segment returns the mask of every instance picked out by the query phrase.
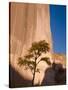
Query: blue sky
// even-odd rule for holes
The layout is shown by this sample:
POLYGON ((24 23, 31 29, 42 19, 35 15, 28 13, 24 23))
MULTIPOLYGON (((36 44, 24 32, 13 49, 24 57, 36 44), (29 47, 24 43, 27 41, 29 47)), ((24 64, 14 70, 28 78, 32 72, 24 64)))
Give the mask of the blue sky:
POLYGON ((53 43, 53 48, 54 52, 59 53, 64 53, 65 55, 66 51, 66 6, 58 5, 50 5, 50 23, 52 35, 53 43))

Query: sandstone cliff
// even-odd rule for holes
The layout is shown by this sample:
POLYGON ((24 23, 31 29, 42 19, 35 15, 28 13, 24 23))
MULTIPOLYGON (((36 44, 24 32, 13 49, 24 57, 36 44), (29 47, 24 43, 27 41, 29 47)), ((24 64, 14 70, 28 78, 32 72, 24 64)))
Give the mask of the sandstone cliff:
MULTIPOLYGON (((18 59, 21 56, 22 57, 26 54, 28 49, 30 48, 31 44, 35 41, 46 40, 46 42, 48 42, 50 46, 50 52, 45 55, 48 57, 49 57, 51 62, 53 62, 52 55, 53 50, 52 49, 52 37, 50 27, 50 20, 49 5, 43 4, 29 4, 25 3, 27 4, 23 3, 11 3, 10 6, 10 64, 13 69, 14 67, 14 70, 18 72, 21 76, 28 80, 32 80, 32 75, 30 71, 31 70, 26 70, 26 71, 21 67, 19 67, 17 63, 18 59)), ((50 67, 45 63, 43 62, 39 64, 40 72, 42 73, 38 73, 36 74, 35 83, 36 85, 39 82, 40 85, 42 81, 44 76, 44 73, 47 67, 50 67)), ((14 77, 16 77, 14 73, 11 70, 10 68, 10 71, 13 77, 12 78, 10 74, 10 79, 14 80, 14 82, 16 78, 14 77)), ((54 58, 57 55, 53 55, 54 58)))

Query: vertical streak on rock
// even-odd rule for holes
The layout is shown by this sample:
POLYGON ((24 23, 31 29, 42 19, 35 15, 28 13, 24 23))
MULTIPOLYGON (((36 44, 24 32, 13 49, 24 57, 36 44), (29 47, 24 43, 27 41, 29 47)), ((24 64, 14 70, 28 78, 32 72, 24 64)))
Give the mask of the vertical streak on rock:
MULTIPOLYGON (((26 78, 31 79, 32 77, 32 75, 30 71, 29 72, 27 71, 28 72, 28 76, 27 77, 26 71, 22 70, 22 68, 19 68, 17 64, 18 57, 26 55, 24 54, 28 52, 27 51, 31 45, 32 42, 36 41, 45 40, 50 44, 50 48, 51 48, 49 53, 48 56, 51 57, 50 55, 52 51, 52 41, 50 27, 50 20, 49 9, 49 5, 39 4, 33 4, 17 3, 11 3, 11 14, 10 19, 11 25, 9 26, 11 26, 10 30, 11 28, 10 35, 10 47, 11 45, 10 52, 10 60, 11 64, 20 74, 26 78)), ((42 71, 40 75, 37 76, 39 77, 35 80, 38 82, 38 80, 37 79, 42 80, 42 79, 44 75, 44 69, 43 71, 42 69, 43 72, 42 71)), ((39 68, 40 66, 41 65, 41 66, 43 70, 43 67, 46 68, 43 66, 47 66, 44 62, 44 64, 45 65, 41 64, 40 63, 39 68)))

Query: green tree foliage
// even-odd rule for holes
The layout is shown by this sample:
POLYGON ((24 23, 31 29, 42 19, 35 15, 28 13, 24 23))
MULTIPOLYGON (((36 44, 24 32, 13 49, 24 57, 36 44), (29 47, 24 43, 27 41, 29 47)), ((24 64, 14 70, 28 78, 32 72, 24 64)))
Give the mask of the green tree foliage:
POLYGON ((18 61, 18 64, 21 66, 25 66, 25 70, 27 70, 29 67, 33 75, 32 83, 32 87, 34 84, 35 74, 36 72, 40 73, 40 69, 38 68, 37 67, 38 64, 42 61, 46 62, 49 66, 51 64, 49 58, 47 57, 45 57, 41 58, 37 63, 38 58, 40 57, 42 53, 43 53, 47 54, 45 53, 49 52, 50 48, 48 43, 44 40, 41 41, 32 43, 32 45, 30 49, 28 51, 28 55, 25 55, 24 58, 22 58, 20 57, 18 61))

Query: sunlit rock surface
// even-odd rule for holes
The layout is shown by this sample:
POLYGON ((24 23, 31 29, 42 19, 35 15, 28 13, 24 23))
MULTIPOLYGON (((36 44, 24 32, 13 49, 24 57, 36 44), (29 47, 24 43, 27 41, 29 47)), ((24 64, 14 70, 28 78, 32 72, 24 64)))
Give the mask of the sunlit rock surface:
MULTIPOLYGON (((50 58, 51 62, 53 62, 52 57, 52 40, 50 26, 50 18, 49 9, 49 5, 39 4, 27 4, 23 3, 25 4, 21 3, 11 3, 10 6, 10 63, 13 68, 23 77, 29 80, 32 80, 32 74, 30 70, 24 70, 23 67, 18 67, 20 66, 16 63, 18 63, 18 59, 19 57, 23 57, 27 52, 27 51, 30 47, 33 42, 35 41, 46 40, 46 42, 48 42, 50 46, 50 52, 45 55, 50 58)), ((49 67, 45 62, 41 62, 38 67, 40 68, 40 73, 36 73, 35 80, 35 84, 39 83, 41 86, 42 79, 43 81, 44 73, 47 67, 49 67)), ((12 79, 11 76, 10 79, 12 79)))
POLYGON ((62 68, 66 68, 66 55, 64 54, 57 53, 53 53, 52 56, 52 58, 56 64, 60 64, 64 67, 62 68))

